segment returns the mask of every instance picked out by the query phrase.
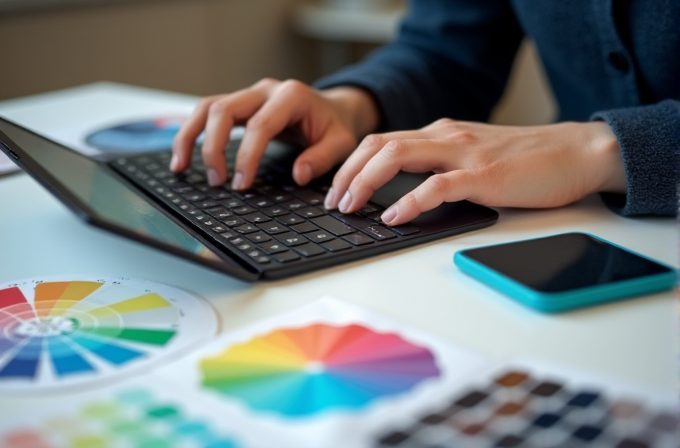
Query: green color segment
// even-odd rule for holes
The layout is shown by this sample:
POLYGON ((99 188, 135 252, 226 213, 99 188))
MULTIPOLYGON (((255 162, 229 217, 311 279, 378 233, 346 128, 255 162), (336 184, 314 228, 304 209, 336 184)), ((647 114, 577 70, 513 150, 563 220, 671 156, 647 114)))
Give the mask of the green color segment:
POLYGON ((106 337, 133 341, 148 344, 162 346, 166 344, 175 334, 176 330, 170 330, 132 329, 124 329, 112 327, 82 327, 76 331, 93 335, 106 337))

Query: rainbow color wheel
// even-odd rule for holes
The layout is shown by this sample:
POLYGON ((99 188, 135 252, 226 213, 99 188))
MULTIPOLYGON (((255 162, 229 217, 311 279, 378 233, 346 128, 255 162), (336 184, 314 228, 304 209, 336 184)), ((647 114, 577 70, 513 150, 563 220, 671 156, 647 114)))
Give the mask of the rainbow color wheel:
POLYGON ((360 325, 335 326, 326 324, 315 324, 299 328, 277 330, 252 339, 245 343, 232 346, 217 356, 201 360, 202 386, 222 396, 236 398, 254 410, 274 412, 287 417, 302 417, 333 409, 359 409, 380 398, 403 394, 429 378, 438 377, 442 374, 430 349, 409 342, 396 333, 380 333, 360 325))
POLYGON ((35 280, 0 286, 0 389, 37 389, 76 383, 96 379, 124 370, 129 366, 152 361, 170 350, 186 345, 201 335, 206 335, 205 329, 189 337, 183 334, 181 327, 193 319, 200 329, 199 321, 204 320, 208 332, 214 331, 214 317, 207 307, 185 293, 163 285, 126 279, 80 280, 49 281, 35 280), (187 317, 180 307, 192 311, 201 315, 187 317))

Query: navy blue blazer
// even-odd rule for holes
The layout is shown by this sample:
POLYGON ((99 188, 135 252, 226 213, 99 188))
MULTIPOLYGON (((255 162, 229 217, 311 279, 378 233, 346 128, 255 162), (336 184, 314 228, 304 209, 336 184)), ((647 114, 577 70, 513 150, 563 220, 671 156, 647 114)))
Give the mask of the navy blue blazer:
POLYGON ((381 111, 381 131, 418 128, 444 117, 462 120, 486 121, 503 92, 518 46, 525 36, 534 40, 559 107, 558 121, 604 120, 612 127, 621 148, 628 184, 627 195, 603 194, 610 208, 625 216, 654 215, 675 215, 677 207, 676 188, 680 180, 677 165, 680 153, 680 0, 411 0, 395 41, 372 53, 366 60, 316 82, 316 88, 349 85, 360 86, 373 94, 381 111))

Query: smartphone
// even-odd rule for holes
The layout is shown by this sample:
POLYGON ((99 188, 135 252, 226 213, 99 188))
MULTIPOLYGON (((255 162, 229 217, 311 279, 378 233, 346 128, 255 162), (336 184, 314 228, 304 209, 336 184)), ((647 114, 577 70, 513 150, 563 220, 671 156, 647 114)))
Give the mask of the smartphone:
POLYGON ((454 263, 464 272, 532 308, 547 312, 557 312, 643 294, 671 289, 676 285, 676 270, 668 266, 595 236, 583 233, 566 233, 545 237, 463 250, 454 254, 454 263))

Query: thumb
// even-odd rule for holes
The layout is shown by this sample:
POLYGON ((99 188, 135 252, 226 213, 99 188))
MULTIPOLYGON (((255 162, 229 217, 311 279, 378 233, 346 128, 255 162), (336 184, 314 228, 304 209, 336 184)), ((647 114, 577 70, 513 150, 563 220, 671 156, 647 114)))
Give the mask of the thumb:
POLYGON ((315 178, 322 176, 348 157, 351 152, 357 147, 357 139, 350 132, 337 132, 333 135, 328 135, 302 152, 297 158, 293 166, 293 178, 298 185, 305 185, 315 178))

